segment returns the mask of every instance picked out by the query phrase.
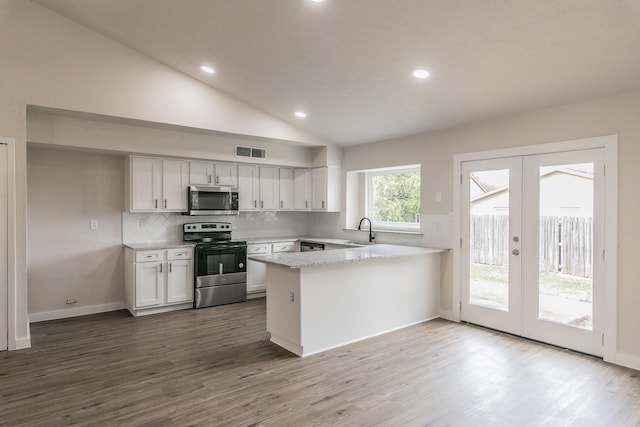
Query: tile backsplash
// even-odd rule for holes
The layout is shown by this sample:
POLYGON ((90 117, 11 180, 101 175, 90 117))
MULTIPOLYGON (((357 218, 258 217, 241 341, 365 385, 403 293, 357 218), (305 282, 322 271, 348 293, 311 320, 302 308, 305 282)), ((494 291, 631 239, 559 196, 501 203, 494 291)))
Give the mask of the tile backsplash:
POLYGON ((242 212, 238 215, 222 216, 185 216, 178 213, 137 213, 123 212, 122 230, 124 243, 132 243, 155 242, 182 240, 182 224, 193 222, 231 222, 233 239, 244 239, 268 237, 280 237, 306 235, 308 228, 308 216, 306 212, 242 212))

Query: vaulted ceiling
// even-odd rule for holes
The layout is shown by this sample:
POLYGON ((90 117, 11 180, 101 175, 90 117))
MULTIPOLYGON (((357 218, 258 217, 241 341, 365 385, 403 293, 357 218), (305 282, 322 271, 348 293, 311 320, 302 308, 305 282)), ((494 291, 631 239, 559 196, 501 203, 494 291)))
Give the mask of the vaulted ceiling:
POLYGON ((560 105, 640 89, 640 0, 325 0, 321 2, 310 0, 34 0, 39 4, 90 28, 133 49, 326 140, 343 146, 387 139, 555 105, 560 105), (431 73, 425 80, 412 77, 412 71, 421 68, 431 73), (199 67, 205 63, 215 69, 215 74, 204 73, 199 67), (308 114, 304 120, 293 116, 297 110, 308 114))

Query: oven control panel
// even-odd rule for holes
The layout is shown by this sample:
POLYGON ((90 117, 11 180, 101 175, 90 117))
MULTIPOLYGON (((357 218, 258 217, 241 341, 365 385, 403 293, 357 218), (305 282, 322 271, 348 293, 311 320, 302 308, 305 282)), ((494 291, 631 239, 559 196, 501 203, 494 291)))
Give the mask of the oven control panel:
POLYGON ((225 222, 202 222, 198 223, 187 223, 183 225, 183 231, 191 233, 196 232, 204 232, 227 231, 231 231, 232 228, 231 223, 225 222))

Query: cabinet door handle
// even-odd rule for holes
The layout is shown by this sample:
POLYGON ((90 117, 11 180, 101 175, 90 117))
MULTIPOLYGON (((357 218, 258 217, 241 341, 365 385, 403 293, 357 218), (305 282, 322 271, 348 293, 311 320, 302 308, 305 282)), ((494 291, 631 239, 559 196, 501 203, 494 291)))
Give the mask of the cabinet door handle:
POLYGON ((212 176, 210 175, 208 175, 208 183, 211 184, 212 182, 212 176))
POLYGON ((280 207, 282 210, 283 206, 283 202, 281 199, 280 203, 280 207))
POLYGON ((169 263, 169 273, 172 273, 172 263, 169 263))
POLYGON ((257 202, 258 201, 254 200, 254 208, 257 208, 257 202))
POLYGON ((325 202, 323 199, 321 205, 322 203, 322 209, 326 208, 325 207, 325 202))
POLYGON ((154 201, 154 205, 157 210, 158 207, 158 199, 155 199, 154 201))
POLYGON ((216 176, 216 184, 219 184, 219 176, 216 176))
POLYGON ((167 199, 164 199, 164 207, 166 210, 167 206, 167 199))
POLYGON ((164 272, 163 271, 162 263, 159 265, 160 269, 160 273, 164 272))
POLYGON ((261 201, 261 209, 265 208, 264 207, 264 201, 261 201))

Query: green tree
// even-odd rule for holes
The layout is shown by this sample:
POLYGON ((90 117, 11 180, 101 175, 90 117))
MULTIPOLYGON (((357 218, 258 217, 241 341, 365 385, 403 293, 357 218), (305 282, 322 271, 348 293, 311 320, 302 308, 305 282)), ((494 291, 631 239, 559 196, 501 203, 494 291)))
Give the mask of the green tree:
POLYGON ((420 174, 417 172, 380 174, 372 177, 373 195, 374 221, 385 222, 414 223, 418 221, 418 214, 420 210, 420 174))

